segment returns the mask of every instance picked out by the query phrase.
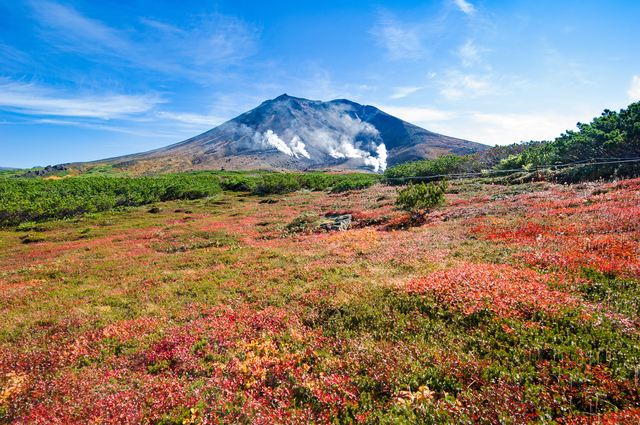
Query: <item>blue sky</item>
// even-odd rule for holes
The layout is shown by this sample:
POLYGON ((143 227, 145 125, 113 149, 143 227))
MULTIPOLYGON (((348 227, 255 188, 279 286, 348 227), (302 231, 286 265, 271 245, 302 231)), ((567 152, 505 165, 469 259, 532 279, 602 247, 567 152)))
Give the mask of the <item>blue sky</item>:
POLYGON ((430 130, 491 145, 554 138, 580 121, 588 122, 605 108, 619 110, 640 99, 640 2, 636 0, 603 1, 492 0, 386 1, 249 1, 75 0, 0 0, 0 166, 26 167, 105 158, 157 148, 192 137, 283 93, 316 100, 348 99, 375 107, 430 130))

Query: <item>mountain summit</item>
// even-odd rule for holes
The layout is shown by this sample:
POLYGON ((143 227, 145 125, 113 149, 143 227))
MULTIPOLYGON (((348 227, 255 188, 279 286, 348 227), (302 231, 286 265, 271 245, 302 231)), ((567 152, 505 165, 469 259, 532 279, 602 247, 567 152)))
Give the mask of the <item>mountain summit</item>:
POLYGON ((266 101, 256 108, 193 138, 157 150, 111 159, 111 163, 124 160, 126 164, 148 163, 145 169, 171 169, 177 171, 212 169, 259 169, 302 170, 311 169, 356 170, 380 172, 389 166, 408 161, 426 158, 432 159, 443 154, 468 154, 487 149, 488 146, 435 133, 398 119, 372 106, 363 105, 344 99, 322 102, 293 97, 283 94, 275 99, 266 101))

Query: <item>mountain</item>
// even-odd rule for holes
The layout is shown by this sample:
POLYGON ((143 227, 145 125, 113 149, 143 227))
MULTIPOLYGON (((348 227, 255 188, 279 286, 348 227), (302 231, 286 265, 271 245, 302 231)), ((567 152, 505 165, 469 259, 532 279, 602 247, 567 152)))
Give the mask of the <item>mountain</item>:
POLYGON ((141 172, 185 171, 223 168, 229 170, 267 169, 288 170, 329 169, 340 171, 358 170, 380 172, 387 167, 408 161, 437 157, 443 154, 469 154, 490 148, 485 145, 438 134, 424 129, 387 114, 377 108, 342 99, 325 102, 292 97, 285 94, 274 99, 266 101, 256 108, 193 138, 159 149, 97 162, 110 163, 119 168, 127 169, 134 168, 141 172))

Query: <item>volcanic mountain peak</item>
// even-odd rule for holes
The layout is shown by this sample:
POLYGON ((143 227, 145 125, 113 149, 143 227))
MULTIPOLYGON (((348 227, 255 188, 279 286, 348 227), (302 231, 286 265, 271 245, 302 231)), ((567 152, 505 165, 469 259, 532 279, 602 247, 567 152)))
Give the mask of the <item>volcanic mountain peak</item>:
POLYGON ((181 168, 196 169, 214 169, 222 167, 229 169, 286 169, 290 170, 313 169, 359 170, 381 172, 389 165, 393 165, 409 160, 433 158, 445 153, 466 154, 486 149, 488 146, 449 137, 428 131, 387 114, 372 106, 362 105, 346 99, 339 99, 325 102, 293 97, 285 93, 277 98, 265 101, 257 107, 200 135, 179 143, 149 152, 110 160, 114 162, 119 159, 181 163, 181 168))

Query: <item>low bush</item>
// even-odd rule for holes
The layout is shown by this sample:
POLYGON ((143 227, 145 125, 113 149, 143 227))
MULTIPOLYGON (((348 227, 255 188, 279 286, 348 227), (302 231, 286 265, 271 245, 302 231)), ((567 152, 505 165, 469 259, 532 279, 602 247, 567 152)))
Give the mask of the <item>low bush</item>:
POLYGON ((431 182, 425 185, 424 182, 414 185, 410 182, 406 188, 399 191, 396 201, 397 206, 409 212, 425 212, 434 207, 444 204, 446 200, 445 193, 447 186, 446 180, 442 180, 438 185, 431 182))
POLYGON ((214 195, 221 192, 217 177, 179 175, 167 175, 169 176, 130 178, 104 177, 73 178, 57 180, 26 180, 4 179, 0 180, 0 226, 17 225, 25 222, 67 218, 93 212, 105 211, 118 207, 137 206, 178 199, 198 199, 214 195))
POLYGON ((338 193, 345 192, 351 190, 360 190, 368 188, 372 186, 379 181, 379 177, 374 175, 362 174, 354 175, 349 175, 349 178, 344 178, 338 181, 333 187, 331 191, 333 193, 338 193))
POLYGON ((251 177, 245 176, 236 176, 222 180, 220 185, 223 189, 233 191, 250 191, 252 194, 262 196, 266 195, 290 193, 303 189, 314 191, 322 191, 332 187, 332 193, 338 193, 353 190, 358 190, 368 188, 380 181, 381 176, 373 174, 352 174, 342 175, 313 173, 309 174, 285 173, 287 174, 271 174, 251 177))

